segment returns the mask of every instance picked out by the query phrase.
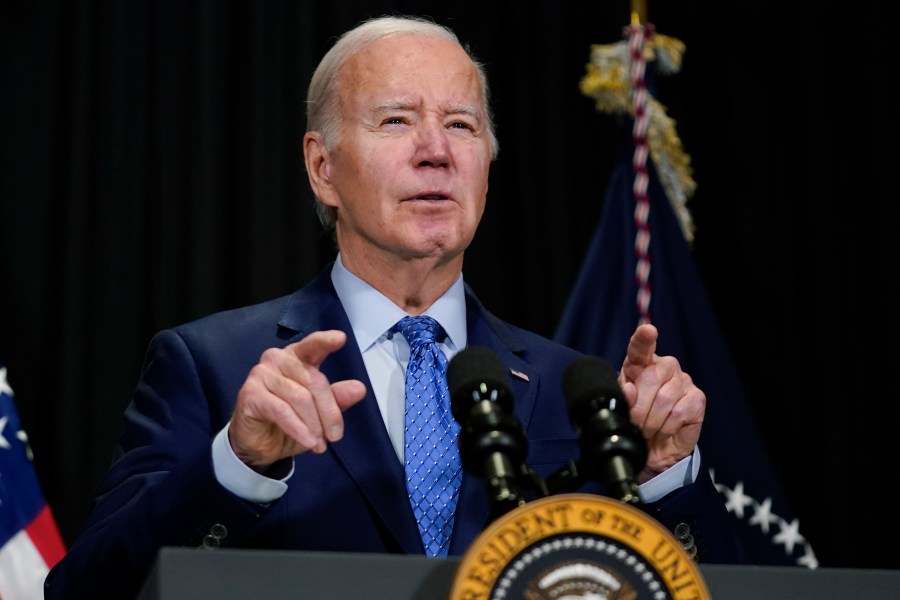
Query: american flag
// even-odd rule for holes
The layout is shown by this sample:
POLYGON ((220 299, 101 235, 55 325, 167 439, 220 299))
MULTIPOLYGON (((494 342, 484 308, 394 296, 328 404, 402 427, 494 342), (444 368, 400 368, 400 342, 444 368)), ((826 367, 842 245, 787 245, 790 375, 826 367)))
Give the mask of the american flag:
POLYGON ((0 600, 39 600, 43 598, 43 582, 49 570, 66 553, 63 541, 51 511, 46 502, 32 463, 32 455, 27 436, 21 425, 14 403, 14 393, 7 380, 7 369, 0 363, 0 600))

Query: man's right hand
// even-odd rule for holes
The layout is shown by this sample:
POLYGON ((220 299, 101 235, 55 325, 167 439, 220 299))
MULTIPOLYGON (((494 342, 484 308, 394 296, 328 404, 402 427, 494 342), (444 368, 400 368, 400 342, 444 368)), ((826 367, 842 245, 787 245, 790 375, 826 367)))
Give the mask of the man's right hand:
POLYGON ((313 332, 301 340, 282 349, 270 348, 263 353, 258 364, 253 367, 238 393, 236 405, 228 429, 229 441, 237 456, 246 464, 260 473, 276 461, 309 451, 324 453, 328 442, 340 441, 344 432, 342 412, 360 401, 366 394, 365 384, 358 380, 348 380, 331 383, 318 368, 330 354, 344 346, 347 340, 346 334, 339 330, 313 332))

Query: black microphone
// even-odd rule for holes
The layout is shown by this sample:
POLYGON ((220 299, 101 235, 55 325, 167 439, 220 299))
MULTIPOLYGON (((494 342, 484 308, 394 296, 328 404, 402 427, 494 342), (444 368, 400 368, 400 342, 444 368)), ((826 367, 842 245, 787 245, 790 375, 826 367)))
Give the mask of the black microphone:
POLYGON ((485 482, 490 496, 493 519, 527 502, 518 486, 528 469, 524 464, 527 457, 528 441, 521 423, 512 415, 513 401, 505 366, 493 352, 484 347, 470 346, 457 353, 448 363, 447 374, 452 414, 460 425, 459 444, 461 463, 464 469, 485 482))
POLYGON ((581 456, 579 463, 586 476, 601 482, 612 491, 610 495, 630 504, 641 504, 635 476, 646 465, 647 451, 646 441, 638 427, 630 421, 628 403, 618 383, 615 370, 606 360, 595 356, 583 356, 568 366, 563 376, 563 387, 568 406, 570 420, 580 436, 581 456))

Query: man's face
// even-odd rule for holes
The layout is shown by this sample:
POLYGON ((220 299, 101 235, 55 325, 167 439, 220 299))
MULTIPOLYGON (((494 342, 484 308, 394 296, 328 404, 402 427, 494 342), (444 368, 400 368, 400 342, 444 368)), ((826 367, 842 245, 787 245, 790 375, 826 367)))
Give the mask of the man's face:
POLYGON ((341 142, 329 154, 330 165, 326 168, 331 190, 320 199, 337 209, 337 235, 342 254, 352 255, 358 261, 371 257, 410 259, 430 256, 443 261, 461 257, 464 249, 469 245, 484 211, 491 158, 484 105, 475 65, 463 50, 449 41, 411 36, 400 36, 378 40, 353 57, 342 68, 338 78, 342 131, 341 142))

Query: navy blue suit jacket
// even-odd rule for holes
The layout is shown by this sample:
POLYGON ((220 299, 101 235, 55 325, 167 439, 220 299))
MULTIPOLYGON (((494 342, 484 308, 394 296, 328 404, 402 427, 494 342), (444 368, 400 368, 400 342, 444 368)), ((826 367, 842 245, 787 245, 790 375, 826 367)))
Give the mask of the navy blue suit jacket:
MULTIPOLYGON (((370 391, 365 398, 345 412, 345 437, 322 454, 306 453, 297 457, 287 493, 268 507, 246 501, 225 490, 215 479, 210 450, 211 440, 230 419, 239 388, 266 348, 286 346, 317 330, 338 329, 351 334, 349 321, 331 283, 330 267, 296 293, 257 305, 219 313, 156 334, 151 341, 135 395, 125 413, 125 425, 112 466, 99 483, 93 508, 78 539, 46 578, 45 598, 128 598, 138 592, 162 545, 199 545, 214 525, 224 525, 223 547, 422 554, 423 548, 405 487, 403 468, 393 449, 373 394, 359 349, 353 340, 325 360, 321 370, 331 380, 360 379, 370 391)), ((578 440, 569 421, 562 389, 562 372, 579 354, 550 340, 508 324, 489 314, 467 287, 468 345, 490 348, 506 366, 528 376, 509 378, 515 402, 514 415, 524 426, 529 442, 528 464, 544 477, 578 455, 578 440)), ((724 504, 702 468, 700 480, 644 508, 671 529, 681 522, 690 524, 702 561, 734 563, 738 560, 724 504)), ((461 555, 489 522, 490 508, 484 482, 464 474, 449 554, 461 555)))

